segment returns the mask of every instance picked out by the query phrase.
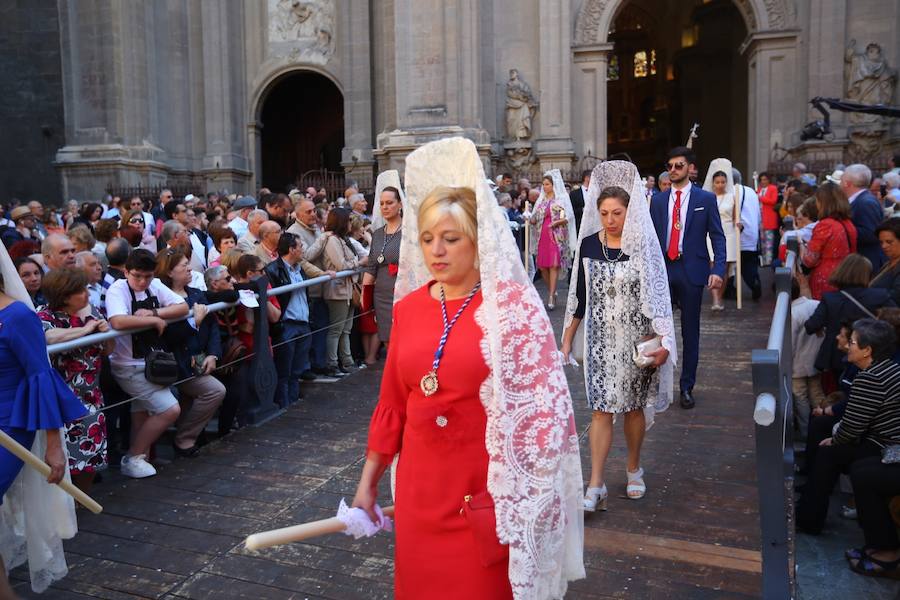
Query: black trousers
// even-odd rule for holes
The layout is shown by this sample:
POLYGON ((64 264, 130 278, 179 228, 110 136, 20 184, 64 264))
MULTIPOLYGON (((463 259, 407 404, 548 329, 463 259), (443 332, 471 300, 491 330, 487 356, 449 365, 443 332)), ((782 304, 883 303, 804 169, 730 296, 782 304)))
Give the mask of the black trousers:
POLYGON ((839 444, 820 447, 807 484, 797 506, 797 526, 808 533, 817 534, 821 532, 826 519, 830 496, 841 472, 847 472, 851 465, 857 461, 872 456, 881 456, 881 448, 872 442, 865 440, 856 444, 839 444))
POLYGON ((743 280, 751 290, 759 289, 760 281, 758 272, 759 266, 759 253, 756 251, 741 250, 741 274, 743 280))
POLYGON ((819 449, 819 443, 826 438, 831 437, 834 424, 839 420, 836 416, 822 415, 820 416, 811 416, 809 421, 806 445, 805 462, 805 467, 808 472, 812 473, 819 449))
POLYGON ((859 517, 859 525, 862 529, 866 540, 866 545, 878 550, 900 550, 900 541, 897 537, 897 527, 892 519, 888 504, 893 496, 900 496, 900 464, 887 465, 881 462, 881 456, 873 456, 855 462, 850 469, 850 479, 853 483, 853 494, 856 499, 856 510, 859 517))
POLYGON ((898 539, 897 528, 890 515, 889 502, 892 497, 900 495, 900 464, 883 464, 879 457, 870 457, 855 462, 852 466, 850 472, 858 514, 858 521, 863 531, 866 545, 877 550, 900 550, 900 539, 898 539))

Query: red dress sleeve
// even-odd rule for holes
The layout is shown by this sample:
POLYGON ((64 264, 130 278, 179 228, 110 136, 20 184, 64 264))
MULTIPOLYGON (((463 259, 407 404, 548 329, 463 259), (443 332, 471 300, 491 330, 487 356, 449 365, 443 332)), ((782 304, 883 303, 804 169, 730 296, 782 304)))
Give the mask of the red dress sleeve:
POLYGON ((817 223, 813 230, 812 236, 807 246, 807 250, 802 261, 807 268, 814 268, 818 265, 822 257, 825 246, 832 236, 831 221, 824 219, 817 223))
POLYGON ((403 378, 398 358, 403 337, 399 312, 395 304, 393 312, 393 334, 382 379, 379 399, 370 422, 367 451, 379 454, 381 464, 389 464, 401 449, 403 432, 406 420, 406 408, 410 390, 403 378))

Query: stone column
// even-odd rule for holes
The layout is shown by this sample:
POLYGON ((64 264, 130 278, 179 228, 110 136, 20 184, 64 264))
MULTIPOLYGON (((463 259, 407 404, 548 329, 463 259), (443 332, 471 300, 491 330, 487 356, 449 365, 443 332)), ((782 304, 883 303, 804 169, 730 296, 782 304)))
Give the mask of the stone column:
POLYGON ((750 96, 748 104, 748 168, 749 172, 765 170, 771 158, 771 153, 776 144, 782 149, 791 145, 791 135, 801 119, 796 110, 796 93, 794 87, 785 83, 797 80, 797 52, 798 30, 786 30, 784 31, 760 32, 751 34, 741 50, 747 52, 749 67, 748 71, 750 96))
POLYGON ((243 3, 238 0, 203 0, 201 6, 202 28, 204 32, 203 49, 205 144, 202 172, 207 189, 243 190, 250 181, 252 174, 249 169, 250 163, 245 146, 244 111, 247 102, 244 87, 245 69, 243 46, 245 37, 243 3))
POLYGON ((570 169, 574 156, 574 144, 572 138, 571 65, 571 2, 556 0, 540 0, 539 16, 540 48, 540 110, 537 120, 538 137, 536 143, 536 150, 542 170, 553 168, 570 169))
POLYGON ((385 119, 395 123, 395 129, 379 134, 376 154, 380 169, 394 168, 402 170, 404 157, 418 146, 429 141, 451 136, 464 136, 476 142, 485 164, 489 168, 490 136, 480 123, 480 48, 482 0, 396 0, 394 4, 396 119, 385 119))
POLYGON ((345 146, 342 151, 342 165, 347 175, 361 182, 371 180, 373 176, 374 159, 372 145, 372 79, 370 54, 373 50, 370 32, 371 13, 369 0, 346 0, 340 12, 341 18, 343 81, 348 82, 344 89, 344 118, 345 146))
POLYGON ((576 139, 575 144, 575 152, 582 157, 589 155, 602 158, 607 155, 607 73, 609 53, 614 46, 610 43, 574 47, 574 83, 573 88, 575 92, 573 113, 578 124, 574 131, 576 139))
POLYGON ((122 3, 109 0, 87 4, 66 0, 61 0, 58 5, 60 28, 67 145, 57 151, 55 165, 62 178, 63 197, 87 200, 101 198, 107 186, 155 185, 166 181, 168 172, 165 153, 155 142, 152 127, 155 122, 156 97, 150 81, 155 81, 155 66, 149 58, 152 49, 153 13, 145 3, 122 3))

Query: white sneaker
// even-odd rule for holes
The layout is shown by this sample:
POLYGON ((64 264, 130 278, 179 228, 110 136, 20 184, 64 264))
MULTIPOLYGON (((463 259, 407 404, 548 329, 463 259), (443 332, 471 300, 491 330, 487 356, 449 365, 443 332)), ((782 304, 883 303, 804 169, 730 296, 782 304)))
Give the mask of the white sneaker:
POLYGON ((121 460, 121 473, 126 476, 133 478, 144 478, 153 476, 157 474, 156 469, 144 459, 146 455, 141 454, 136 456, 124 455, 121 460))

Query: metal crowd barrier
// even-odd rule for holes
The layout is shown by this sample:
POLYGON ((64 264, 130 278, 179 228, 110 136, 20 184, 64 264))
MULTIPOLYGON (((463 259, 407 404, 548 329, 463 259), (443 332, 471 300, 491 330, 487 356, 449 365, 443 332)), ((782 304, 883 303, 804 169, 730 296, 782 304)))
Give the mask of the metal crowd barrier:
POLYGON ((752 380, 756 403, 754 412, 760 525, 762 548, 762 598, 767 599, 786 599, 795 597, 794 508, 793 504, 794 464, 792 396, 791 278, 797 258, 796 248, 789 250, 785 266, 775 270, 775 280, 777 298, 766 349, 752 350, 752 380))
MULTIPOLYGON (((266 298, 321 284, 336 279, 358 275, 362 270, 348 270, 337 272, 334 278, 326 275, 287 285, 276 288, 268 289, 269 282, 266 276, 251 281, 261 305, 254 309, 254 352, 251 359, 248 376, 244 378, 244 387, 242 391, 247 407, 246 415, 248 424, 256 424, 266 420, 278 413, 280 409, 274 401, 277 379, 273 355, 269 343, 269 324, 265 314, 266 298)), ((115 330, 93 334, 72 341, 49 345, 48 352, 54 354, 106 341, 118 337, 152 329, 149 327, 139 329, 115 330)), ((208 312, 212 313, 236 306, 238 302, 229 303, 219 302, 208 305, 208 312)), ((186 316, 166 321, 172 323, 187 319, 194 314, 192 309, 186 316)))

